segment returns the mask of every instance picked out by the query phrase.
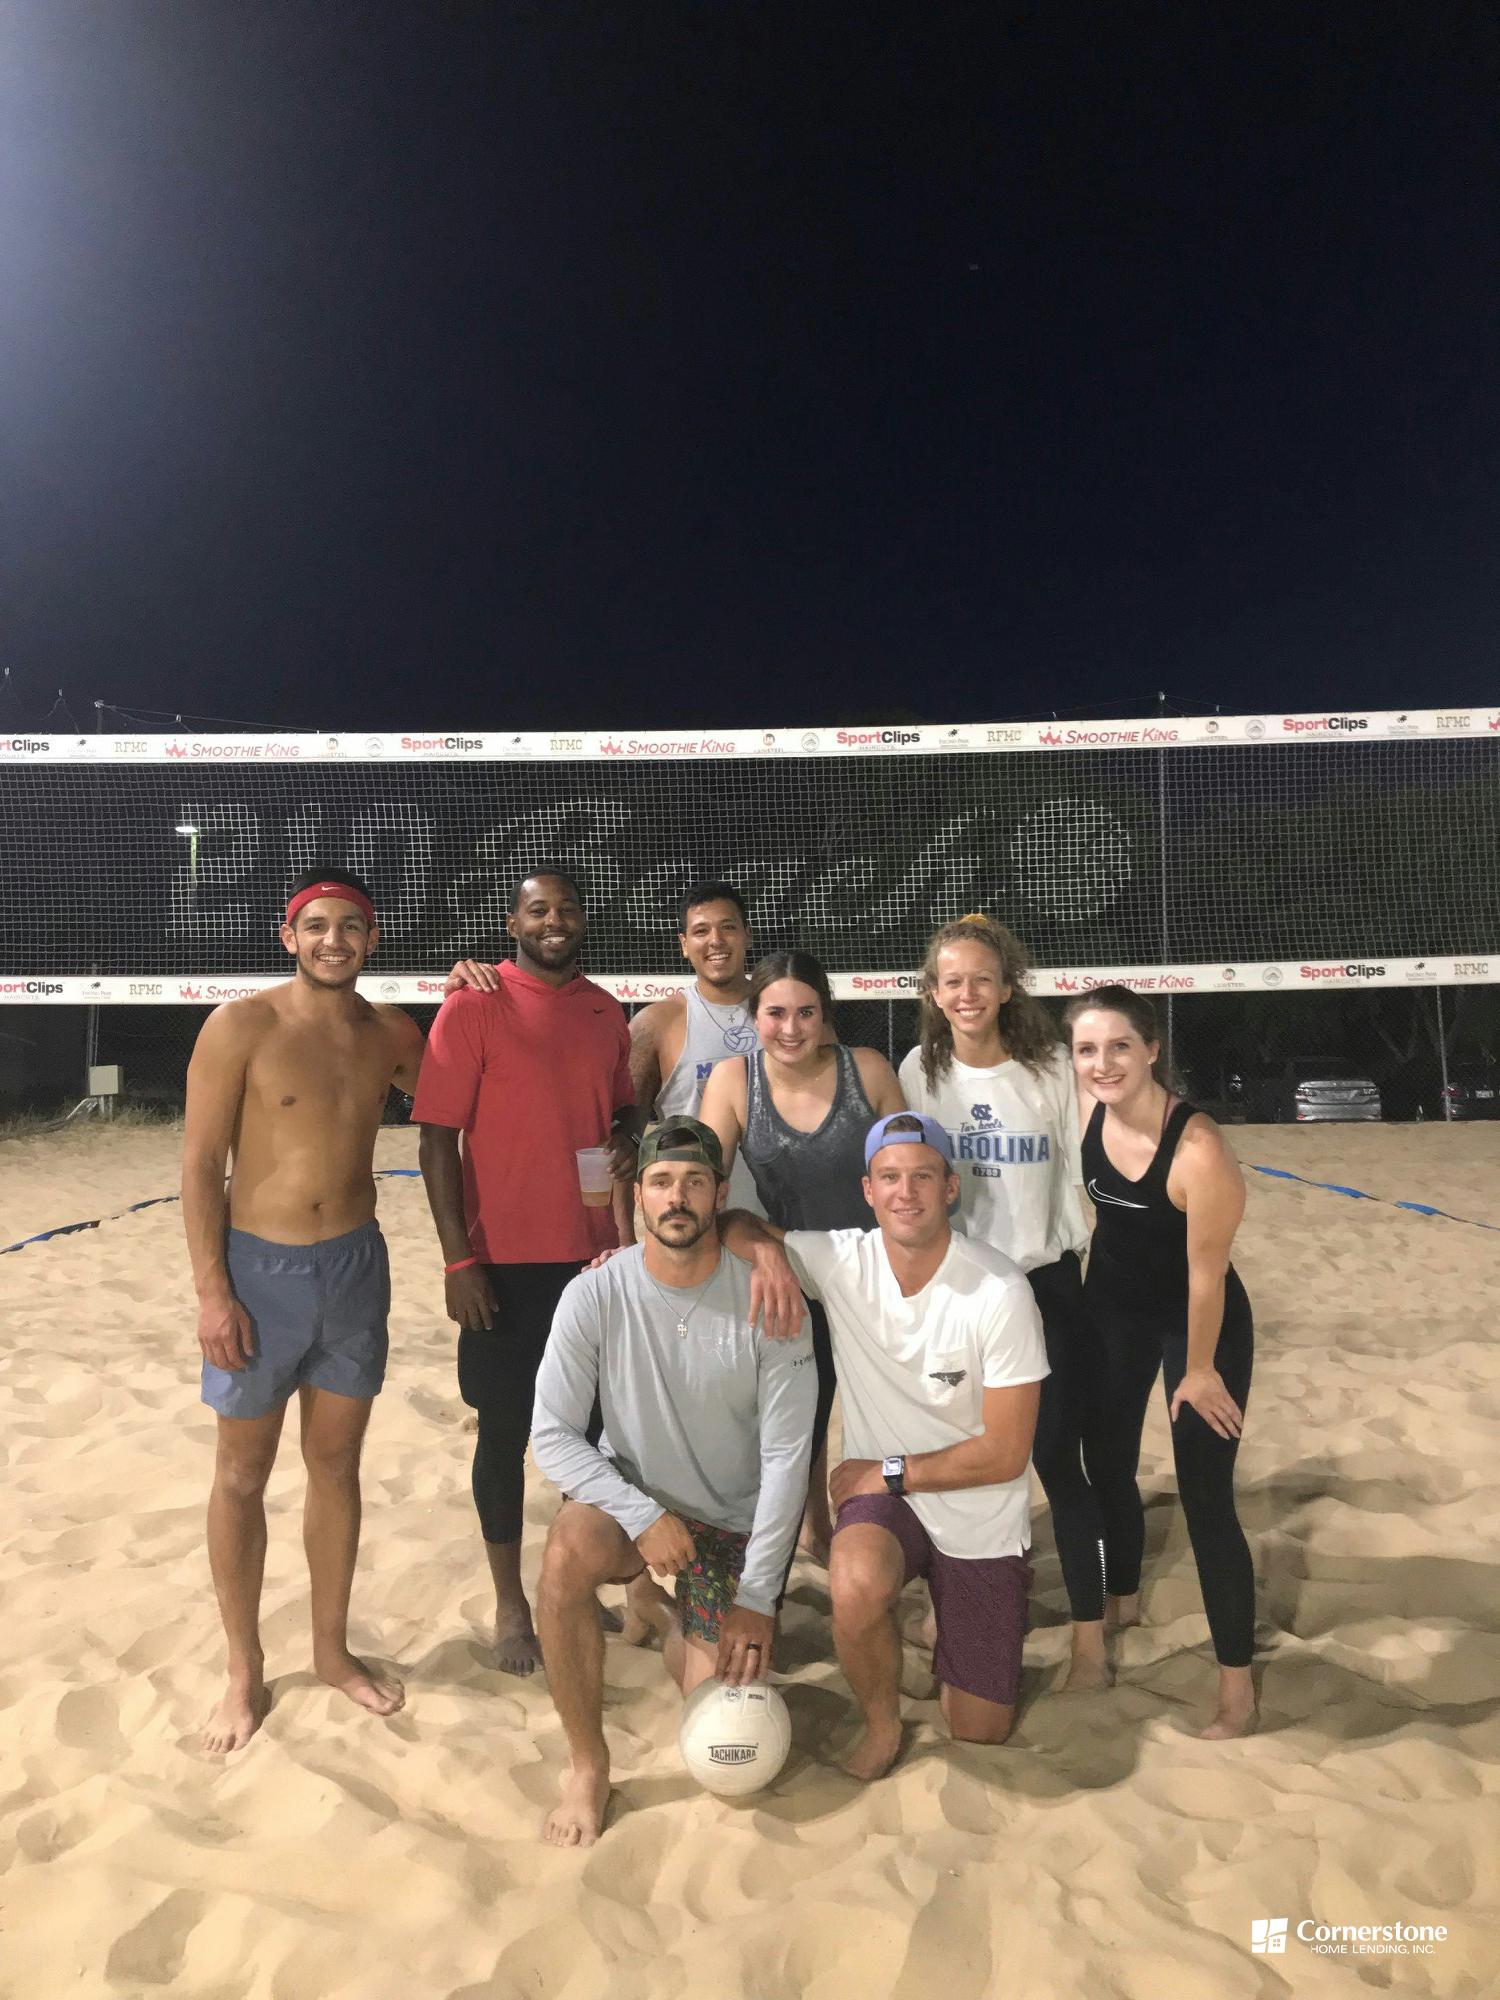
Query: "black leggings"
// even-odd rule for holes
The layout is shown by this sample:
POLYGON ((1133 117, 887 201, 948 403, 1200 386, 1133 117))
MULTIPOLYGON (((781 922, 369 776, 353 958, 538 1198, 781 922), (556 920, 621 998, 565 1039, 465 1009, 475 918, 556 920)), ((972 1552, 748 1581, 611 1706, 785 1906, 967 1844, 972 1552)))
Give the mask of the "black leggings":
POLYGON ((1104 1617, 1105 1537, 1100 1501, 1085 1470, 1085 1441, 1097 1430, 1102 1415, 1100 1342, 1085 1307, 1079 1256, 1069 1251, 1058 1261, 1027 1273, 1041 1316, 1050 1375, 1042 1381, 1032 1460, 1050 1506, 1054 1537, 1073 1620, 1092 1621, 1104 1617))
POLYGON ((582 1267, 578 1262, 489 1266, 485 1268, 498 1304, 493 1329, 460 1330, 458 1346, 458 1381, 462 1400, 477 1412, 478 1426, 472 1471, 472 1491, 485 1541, 495 1543, 519 1542, 523 1525, 525 1458, 532 1420, 536 1379, 561 1292, 582 1267))
MULTIPOLYGON (((1108 1420, 1092 1428, 1086 1442, 1086 1463, 1102 1507, 1108 1591, 1127 1596, 1139 1589, 1144 1543, 1144 1514, 1136 1479, 1143 1426, 1153 1385, 1162 1372, 1168 1407, 1186 1369, 1187 1331, 1185 1315, 1165 1318, 1116 1302, 1103 1283, 1090 1282, 1085 1296, 1102 1343, 1108 1399, 1108 1420)), ((1239 1440, 1223 1437, 1186 1403, 1171 1428, 1175 1469, 1217 1660, 1225 1667, 1249 1666, 1254 1646, 1254 1576, 1251 1556, 1235 1507, 1232 1482, 1239 1440)), ((1253 1363, 1253 1320, 1247 1294, 1232 1269, 1226 1284, 1225 1311, 1213 1363, 1243 1414, 1247 1405, 1253 1363)))

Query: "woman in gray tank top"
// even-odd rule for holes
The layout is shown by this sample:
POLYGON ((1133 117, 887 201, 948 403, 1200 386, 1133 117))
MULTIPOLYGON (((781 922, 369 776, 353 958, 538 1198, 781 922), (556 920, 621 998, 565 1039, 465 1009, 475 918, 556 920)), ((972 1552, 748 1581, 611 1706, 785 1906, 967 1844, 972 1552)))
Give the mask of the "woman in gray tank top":
MULTIPOLYGON (((746 1004, 761 1045, 751 1054, 719 1061, 709 1076, 699 1115, 718 1135, 727 1167, 740 1154, 749 1168, 768 1219, 786 1229, 869 1229, 873 1220, 863 1194, 865 1135, 876 1118, 906 1107, 899 1083, 886 1058, 873 1049, 823 1043, 833 1004, 826 974, 817 959, 801 951, 773 954, 755 967, 746 1004)), ((827 1320, 818 1301, 809 1301, 818 1371, 818 1392, 808 1504, 801 1547, 825 1564, 831 1537, 826 1474, 826 1436, 836 1382, 827 1320)))

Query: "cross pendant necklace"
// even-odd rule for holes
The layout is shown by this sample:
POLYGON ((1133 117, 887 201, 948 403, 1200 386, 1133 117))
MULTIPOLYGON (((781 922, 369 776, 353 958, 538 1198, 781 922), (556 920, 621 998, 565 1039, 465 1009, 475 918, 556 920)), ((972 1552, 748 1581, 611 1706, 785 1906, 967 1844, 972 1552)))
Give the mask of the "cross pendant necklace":
MULTIPOLYGON (((712 1283, 712 1275, 699 1290, 691 1305, 676 1318, 675 1331, 678 1336, 685 1339, 688 1332, 688 1321, 701 1302, 708 1285, 712 1283)), ((653 1278, 650 1278, 653 1288, 669 1311, 673 1310, 671 1303, 653 1278)))

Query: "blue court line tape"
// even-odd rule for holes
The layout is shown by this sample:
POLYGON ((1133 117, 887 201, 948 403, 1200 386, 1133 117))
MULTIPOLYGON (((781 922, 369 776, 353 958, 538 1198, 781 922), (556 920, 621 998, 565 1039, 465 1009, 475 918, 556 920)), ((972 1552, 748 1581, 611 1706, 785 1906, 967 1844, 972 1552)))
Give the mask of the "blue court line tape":
POLYGON ((1268 1177, 1290 1181, 1357 1200, 1366 1200, 1414 1213, 1448 1220, 1494 1232, 1500 1232, 1500 1224, 1459 1216, 1432 1205, 1413 1201, 1401 1201, 1375 1196, 1366 1191, 1338 1184, 1314 1180, 1283 1169, 1253 1163, 1251 1170, 1268 1177))
MULTIPOLYGON (((1289 1181, 1358 1200, 1374 1201, 1378 1204, 1500 1233, 1500 1224, 1462 1217, 1429 1204, 1378 1197, 1357 1188, 1310 1179, 1284 1169, 1252 1163, 1251 1170, 1267 1177, 1289 1181)), ((0 1255, 11 1254, 34 1244, 100 1227, 102 1223, 158 1205, 180 1200, 180 1193, 150 1198, 107 1216, 55 1227, 0 1248, 0 1255)), ((418 1169, 376 1169, 373 1178, 420 1178, 418 1169)))
MULTIPOLYGON (((98 1228, 104 1223, 154 1206, 181 1200, 180 1192, 165 1196, 149 1198, 107 1216, 55 1227, 20 1240, 10 1245, 0 1247, 0 1255, 11 1254, 37 1243, 98 1228)), ((420 1177, 420 1169, 385 1169, 375 1171, 373 1178, 377 1179, 394 1177, 413 1178, 420 1177)))

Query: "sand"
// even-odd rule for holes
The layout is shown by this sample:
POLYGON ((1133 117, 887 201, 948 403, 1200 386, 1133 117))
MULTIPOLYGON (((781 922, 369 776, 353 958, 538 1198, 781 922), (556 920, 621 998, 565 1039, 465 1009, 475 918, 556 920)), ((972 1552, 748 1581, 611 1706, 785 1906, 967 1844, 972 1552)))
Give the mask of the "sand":
MULTIPOLYGON (((785 1688, 797 1729, 794 1757, 774 1790, 738 1807, 699 1794, 675 1759, 675 1705, 656 1658, 610 1642, 605 1673, 620 1803, 604 1840, 588 1853, 555 1853, 534 1837, 565 1752, 545 1687, 492 1672, 481 1640, 486 1601, 434 1241, 418 1180, 381 1183, 395 1276, 392 1372, 366 1447, 366 1529, 352 1621, 355 1647, 400 1664, 411 1698, 396 1720, 367 1718, 311 1678, 299 1519, 302 1469, 289 1438, 272 1486, 264 1629, 275 1704, 259 1737, 226 1763, 200 1754, 195 1732, 220 1685, 221 1642, 201 1538, 214 1421, 201 1406, 179 1209, 168 1204, 0 1258, 0 1435, 9 1499, 0 1550, 0 1992, 18 1999, 168 1993, 197 2000, 636 2000, 962 2000, 1352 1993, 1476 1995, 1500 1991, 1500 1607, 1494 1562, 1500 1432, 1500 1235, 1253 1175, 1239 1262, 1256 1308, 1259 1356, 1241 1465, 1242 1510, 1260 1575, 1264 1730, 1228 1746, 1194 1741, 1214 1675, 1159 1406, 1142 1459, 1150 1530, 1143 1626, 1122 1640, 1120 1686, 1096 1697, 1050 1695, 1067 1648, 1064 1603, 1044 1509, 1022 1713, 1013 1743, 995 1752, 949 1745, 930 1699, 912 1700, 913 1748, 890 1780, 860 1789, 831 1766, 852 1711, 830 1649, 823 1574, 798 1564, 787 1623, 785 1688), (1321 1956, 1294 1935, 1298 1922, 1447 1925, 1430 1954, 1321 1956), (1283 1956, 1250 1953, 1252 1918, 1289 1917, 1294 1936, 1283 1956)), ((1238 1130, 1240 1156, 1500 1223, 1500 1131, 1432 1127, 1238 1130)), ((0 1143, 0 1242, 173 1191, 178 1138, 171 1130, 91 1129, 0 1143)), ((531 1575, 555 1496, 534 1481, 527 1511, 531 1575)), ((413 1164, 414 1135, 382 1134, 380 1164, 413 1164)), ((931 1686, 910 1650, 909 1686, 931 1686)))

